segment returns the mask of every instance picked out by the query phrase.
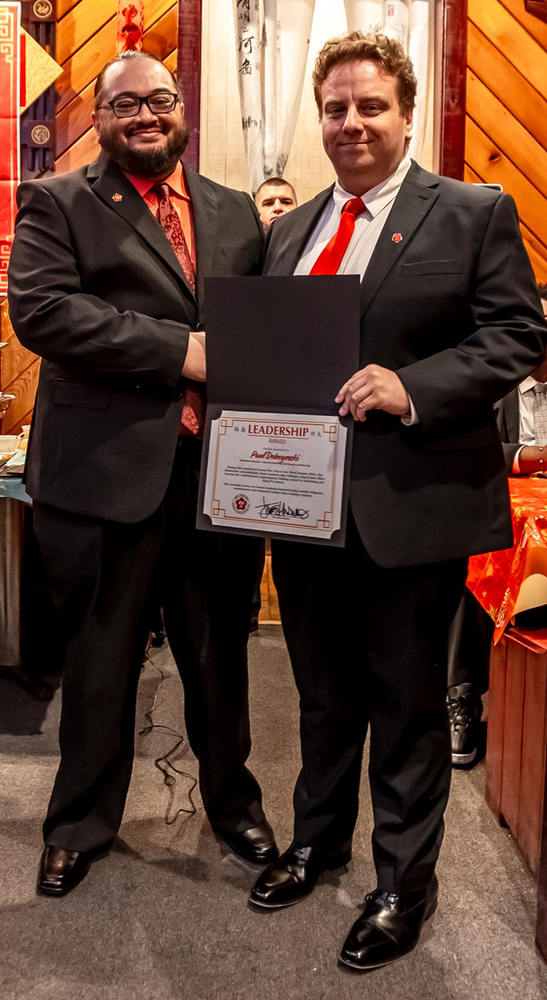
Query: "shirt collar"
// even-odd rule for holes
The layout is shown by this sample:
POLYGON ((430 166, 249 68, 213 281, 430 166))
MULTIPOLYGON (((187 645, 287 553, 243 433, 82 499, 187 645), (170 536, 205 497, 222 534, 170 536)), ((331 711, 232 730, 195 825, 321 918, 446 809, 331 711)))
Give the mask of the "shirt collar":
MULTIPOLYGON (((178 195, 186 200, 190 201, 190 196, 188 192, 181 162, 179 160, 172 174, 160 183, 167 183, 172 190, 178 195)), ((136 176, 126 172, 127 178, 133 185, 141 196, 145 197, 154 185, 158 183, 157 179, 149 179, 136 176)))
POLYGON ((523 394, 528 391, 532 390, 537 383, 537 380, 530 375, 523 382, 519 384, 518 388, 520 393, 523 394))
MULTIPOLYGON (((394 173, 367 192, 362 196, 368 210, 374 219, 382 210, 394 200, 411 166, 411 157, 406 155, 394 173)), ((341 212, 344 204, 355 196, 347 192, 337 179, 334 190, 333 197, 336 208, 341 212)))

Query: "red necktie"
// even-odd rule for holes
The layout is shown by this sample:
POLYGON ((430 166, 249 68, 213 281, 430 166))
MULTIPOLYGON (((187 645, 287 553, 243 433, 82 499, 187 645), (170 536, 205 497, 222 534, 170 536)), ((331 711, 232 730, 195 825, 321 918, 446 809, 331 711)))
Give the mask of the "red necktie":
MULTIPOLYGON (((157 213, 157 217, 177 257, 189 286, 195 293, 195 273, 194 268, 180 219, 169 196, 169 187, 167 183, 157 184, 150 190, 157 195, 159 202, 157 213)), ((202 437, 205 408, 205 397, 204 388, 201 383, 188 381, 184 388, 183 397, 183 409, 181 421, 182 425, 181 433, 193 435, 197 437, 202 437)))
POLYGON ((362 198, 355 198, 348 201, 343 207, 338 228, 335 234, 324 248, 310 271, 310 275, 328 275, 337 273, 354 231, 356 218, 367 209, 362 198))

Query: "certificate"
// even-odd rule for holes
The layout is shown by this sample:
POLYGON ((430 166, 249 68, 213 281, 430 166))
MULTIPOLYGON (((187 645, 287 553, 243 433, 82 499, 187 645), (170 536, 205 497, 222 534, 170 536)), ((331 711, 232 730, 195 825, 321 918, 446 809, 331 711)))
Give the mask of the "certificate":
POLYGON ((341 527, 347 431, 337 416, 255 411, 224 410, 211 423, 203 511, 215 528, 227 527, 264 534, 285 534, 313 539, 329 539, 341 527))
POLYGON ((348 509, 353 421, 352 417, 339 418, 338 390, 359 367, 361 285, 357 275, 298 276, 269 276, 257 277, 206 277, 204 324, 207 349, 207 409, 200 476, 196 527, 201 530, 267 537, 338 547, 344 546, 348 509))

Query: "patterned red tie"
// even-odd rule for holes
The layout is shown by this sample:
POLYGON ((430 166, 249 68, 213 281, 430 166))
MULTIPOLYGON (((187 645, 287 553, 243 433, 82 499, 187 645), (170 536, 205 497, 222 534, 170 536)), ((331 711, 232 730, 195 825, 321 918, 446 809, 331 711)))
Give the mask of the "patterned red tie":
POLYGON ((355 219, 367 209, 361 198, 355 198, 348 201, 343 207, 338 228, 335 234, 324 248, 310 271, 310 275, 325 275, 336 274, 348 247, 355 228, 355 219))
MULTIPOLYGON (((175 253, 180 264, 187 282, 191 289, 195 294, 195 271, 179 216, 174 207, 169 195, 169 186, 166 182, 154 186, 151 190, 159 199, 157 217, 175 253)), ((205 409, 205 393, 204 386, 200 383, 189 381, 185 384, 183 395, 183 405, 181 433, 202 437, 205 409)))

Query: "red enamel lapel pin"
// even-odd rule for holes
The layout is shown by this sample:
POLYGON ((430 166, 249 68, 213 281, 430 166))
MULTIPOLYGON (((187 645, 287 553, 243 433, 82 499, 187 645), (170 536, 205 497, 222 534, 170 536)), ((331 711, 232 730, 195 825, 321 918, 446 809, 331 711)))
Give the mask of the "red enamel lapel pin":
POLYGON ((393 242, 398 244, 399 243, 403 240, 403 237, 401 233, 394 233, 392 236, 392 240, 393 242))

